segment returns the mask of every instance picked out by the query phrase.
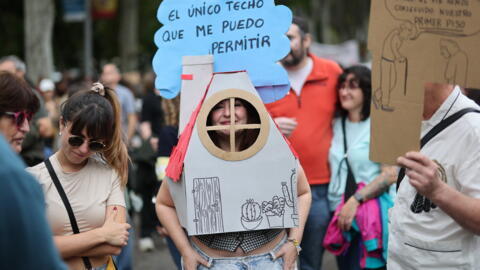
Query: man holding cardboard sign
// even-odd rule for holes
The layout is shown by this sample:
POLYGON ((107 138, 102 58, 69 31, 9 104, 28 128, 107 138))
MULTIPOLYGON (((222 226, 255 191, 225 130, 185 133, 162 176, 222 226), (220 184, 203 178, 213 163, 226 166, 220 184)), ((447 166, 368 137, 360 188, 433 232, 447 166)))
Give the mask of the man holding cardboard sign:
POLYGON ((425 96, 422 129, 422 147, 420 152, 409 152, 397 159, 398 164, 405 168, 405 176, 399 187, 397 198, 391 213, 388 265, 388 269, 480 269, 480 259, 476 255, 480 247, 480 185, 477 174, 480 170, 480 107, 462 94, 459 87, 443 84, 428 83, 425 87, 425 96))
POLYGON ((317 270, 321 268, 323 251, 322 243, 330 218, 327 196, 328 184, 330 180, 330 173, 328 163, 328 154, 332 137, 332 124, 337 96, 336 85, 337 79, 341 72, 341 68, 334 62, 316 57, 308 52, 311 40, 306 21, 296 16, 287 34, 291 44, 291 51, 281 62, 287 71, 292 87, 287 95, 283 99, 265 105, 274 119, 280 130, 289 140, 299 156, 300 162, 305 170, 312 192, 312 205, 305 228, 302 246, 303 250, 300 256, 301 270, 317 270))

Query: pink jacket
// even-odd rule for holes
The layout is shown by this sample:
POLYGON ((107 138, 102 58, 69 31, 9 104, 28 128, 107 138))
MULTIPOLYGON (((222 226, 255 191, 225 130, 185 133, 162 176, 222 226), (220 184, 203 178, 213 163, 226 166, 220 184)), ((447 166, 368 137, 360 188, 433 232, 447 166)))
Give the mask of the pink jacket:
MULTIPOLYGON (((382 210, 377 199, 369 200, 358 207, 357 212, 350 231, 346 232, 342 232, 337 226, 338 214, 344 205, 343 198, 342 203, 336 208, 334 217, 331 220, 324 239, 323 246, 332 253, 338 256, 345 252, 349 247, 353 234, 360 232, 362 243, 362 253, 360 265, 363 269, 369 266, 370 262, 377 261, 373 264, 378 264, 378 260, 382 260, 383 243, 382 238, 382 210)), ((357 191, 363 188, 365 184, 360 182, 358 185, 357 191)))

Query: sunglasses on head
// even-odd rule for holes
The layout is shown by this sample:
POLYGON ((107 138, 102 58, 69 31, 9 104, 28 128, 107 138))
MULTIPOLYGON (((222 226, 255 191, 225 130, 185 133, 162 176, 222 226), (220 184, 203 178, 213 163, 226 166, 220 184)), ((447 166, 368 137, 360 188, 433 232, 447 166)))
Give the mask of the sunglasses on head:
POLYGON ((10 117, 14 120, 17 127, 20 128, 23 124, 25 120, 26 120, 30 122, 32 118, 33 114, 30 112, 25 111, 22 111, 18 112, 3 112, 2 114, 6 115, 10 117))
MULTIPOLYGON (((88 143, 89 150, 95 152, 103 150, 106 147, 104 143, 98 141, 94 141, 90 140, 88 143)), ((69 137, 68 142, 71 146, 76 147, 83 145, 85 138, 81 136, 78 136, 74 135, 69 137)))

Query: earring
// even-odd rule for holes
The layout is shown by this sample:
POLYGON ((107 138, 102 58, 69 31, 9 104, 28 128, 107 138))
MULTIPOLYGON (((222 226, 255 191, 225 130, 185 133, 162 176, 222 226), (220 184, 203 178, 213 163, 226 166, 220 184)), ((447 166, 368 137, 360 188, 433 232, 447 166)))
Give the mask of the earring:
POLYGON ((63 134, 60 132, 57 134, 60 136, 63 134))

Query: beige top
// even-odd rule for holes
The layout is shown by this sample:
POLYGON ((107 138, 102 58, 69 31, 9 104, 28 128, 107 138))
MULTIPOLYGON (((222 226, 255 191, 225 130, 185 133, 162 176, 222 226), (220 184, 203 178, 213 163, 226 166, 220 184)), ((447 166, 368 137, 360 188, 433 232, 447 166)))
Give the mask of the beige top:
MULTIPOLYGON (((106 206, 113 205, 125 206, 124 194, 121 188, 119 177, 113 169, 101 161, 90 157, 86 166, 77 172, 69 173, 64 173, 57 158, 58 152, 50 158, 53 167, 57 175, 68 198, 76 218, 80 232, 88 231, 102 226, 104 223, 106 211, 106 206)), ((47 217, 54 235, 71 235, 73 233, 67 211, 53 182, 44 163, 43 162, 35 166, 27 169, 41 184, 45 197, 46 203, 47 217)))

